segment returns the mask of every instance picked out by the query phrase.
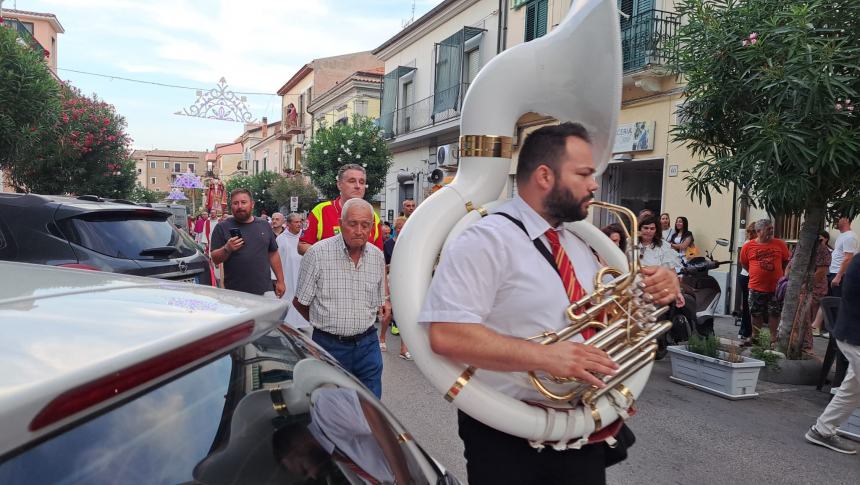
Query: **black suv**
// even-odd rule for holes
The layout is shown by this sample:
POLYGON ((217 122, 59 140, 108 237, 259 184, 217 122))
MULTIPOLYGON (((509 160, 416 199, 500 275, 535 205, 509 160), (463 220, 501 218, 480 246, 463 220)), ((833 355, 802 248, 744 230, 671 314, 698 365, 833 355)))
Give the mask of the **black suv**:
POLYGON ((34 263, 145 276, 214 286, 213 272, 209 261, 190 237, 175 228, 169 221, 172 214, 167 211, 139 206, 128 201, 109 201, 93 196, 69 197, 0 193, 0 260, 34 263))

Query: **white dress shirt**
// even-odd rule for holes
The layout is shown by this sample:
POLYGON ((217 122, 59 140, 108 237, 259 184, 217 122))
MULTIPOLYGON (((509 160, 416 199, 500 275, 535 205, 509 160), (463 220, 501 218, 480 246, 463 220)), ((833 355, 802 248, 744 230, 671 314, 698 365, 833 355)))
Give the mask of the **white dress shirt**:
POLYGON ((849 230, 840 234, 837 238, 834 246, 834 250, 832 253, 831 264, 829 268, 829 273, 835 274, 838 273, 845 258, 845 253, 852 253, 856 255, 858 251, 858 237, 853 231, 849 230))
POLYGON ((380 482, 388 484, 394 483, 394 476, 361 408, 359 398, 355 390, 343 388, 336 389, 320 389, 314 392, 315 402, 311 410, 311 422, 308 426, 308 430, 327 453, 332 454, 336 449, 348 457, 365 472, 380 482))
MULTIPOLYGON (((504 216, 490 215, 467 228, 443 253, 418 319, 424 325, 432 322, 479 323, 503 335, 528 338, 548 330, 555 331, 567 325, 565 311, 570 304, 559 275, 535 247, 532 240, 539 237, 549 250, 549 243, 543 235, 551 226, 518 196, 494 211, 506 213, 523 222, 528 235, 504 216)), ((561 243, 571 261, 579 281, 586 293, 593 292, 594 277, 599 268, 599 263, 589 247, 571 232, 562 229, 559 234, 561 243)), ((475 375, 502 392, 516 398, 540 401, 545 400, 537 391, 513 382, 509 373, 480 370, 475 375)))

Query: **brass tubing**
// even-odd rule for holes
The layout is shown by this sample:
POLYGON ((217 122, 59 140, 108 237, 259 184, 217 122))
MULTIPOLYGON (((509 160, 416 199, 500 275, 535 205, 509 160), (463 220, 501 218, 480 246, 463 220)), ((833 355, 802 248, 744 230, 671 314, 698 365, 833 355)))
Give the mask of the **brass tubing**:
POLYGON ((652 345, 648 347, 636 357, 627 363, 628 367, 614 376, 613 378, 606 382, 606 387, 601 389, 596 389, 586 392, 582 398, 583 402, 587 402, 597 400, 623 381, 627 379, 641 369, 645 365, 654 360, 655 352, 657 345, 652 342, 652 345))

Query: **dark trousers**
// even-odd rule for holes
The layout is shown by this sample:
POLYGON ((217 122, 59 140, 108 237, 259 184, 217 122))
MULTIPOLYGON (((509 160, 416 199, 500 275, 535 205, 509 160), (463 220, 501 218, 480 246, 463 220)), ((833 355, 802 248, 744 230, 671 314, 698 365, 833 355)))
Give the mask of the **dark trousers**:
POLYGON ((738 278, 739 286, 739 290, 741 294, 741 323, 739 333, 741 337, 748 338, 752 336, 752 328, 749 301, 749 293, 748 289, 749 277, 748 275, 739 275, 738 278))
POLYGON ((381 379, 383 366, 377 333, 372 331, 352 342, 342 341, 333 336, 327 335, 315 330, 311 339, 329 352, 344 368, 355 376, 380 399, 382 386, 381 379))
POLYGON ((835 287, 831 286, 831 284, 837 273, 827 273, 827 281, 828 291, 827 296, 842 297, 841 291, 842 287, 841 284, 835 287))
POLYGON ((527 440, 507 434, 489 427, 458 410, 459 435, 465 444, 464 455, 467 461, 468 484, 475 485, 491 484, 496 485, 525 485, 529 484, 542 485, 558 484, 573 485, 600 485, 605 484, 604 444, 588 445, 579 450, 556 451, 548 447, 540 451, 531 447, 527 440))

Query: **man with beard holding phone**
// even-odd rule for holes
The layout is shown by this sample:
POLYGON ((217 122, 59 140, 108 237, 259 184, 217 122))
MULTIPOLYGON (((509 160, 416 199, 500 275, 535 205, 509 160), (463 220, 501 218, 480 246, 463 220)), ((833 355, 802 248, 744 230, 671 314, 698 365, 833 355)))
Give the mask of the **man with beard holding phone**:
POLYGON ((267 220, 253 217, 254 204, 250 191, 241 187, 232 191, 230 196, 232 217, 218 224, 212 236, 211 248, 219 248, 211 251, 211 259, 215 265, 223 263, 224 273, 223 277, 225 288, 260 295, 270 294, 280 298, 285 292, 284 274, 275 236, 267 220), (273 271, 275 275, 274 286, 270 276, 273 271))
MULTIPOLYGON (((487 217, 467 228, 443 253, 417 321, 429 326, 429 342, 435 353, 478 368, 482 384, 527 403, 540 406, 558 406, 533 389, 518 386, 506 373, 531 371, 575 378, 599 388, 606 387, 594 374, 615 375, 618 367, 604 351, 583 344, 582 336, 545 346, 525 339, 557 330, 568 324, 565 312, 571 303, 593 292, 594 277, 601 265, 586 243, 564 227, 562 223, 583 220, 597 187, 590 135, 581 124, 565 123, 536 130, 525 139, 518 158, 517 179, 519 194, 487 217)), ((605 483, 605 467, 614 463, 615 457, 605 454, 609 446, 600 441, 619 430, 623 422, 606 423, 591 443, 578 449, 556 450, 549 446, 539 451, 525 439, 506 434, 458 411, 459 434, 464 443, 469 483, 518 484, 605 483)), ((661 266, 641 269, 646 296, 663 305, 673 302, 680 291, 675 271, 661 266)))

